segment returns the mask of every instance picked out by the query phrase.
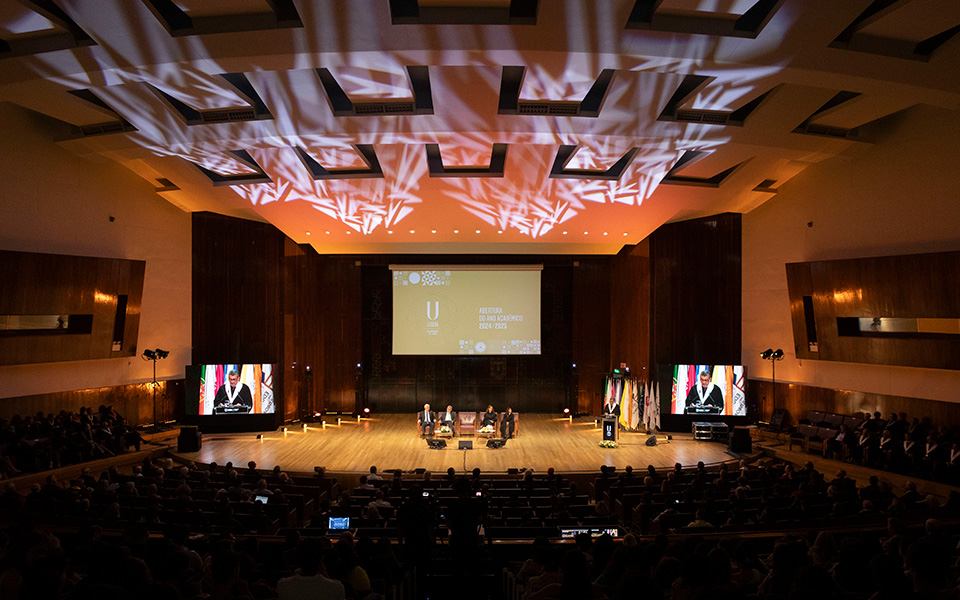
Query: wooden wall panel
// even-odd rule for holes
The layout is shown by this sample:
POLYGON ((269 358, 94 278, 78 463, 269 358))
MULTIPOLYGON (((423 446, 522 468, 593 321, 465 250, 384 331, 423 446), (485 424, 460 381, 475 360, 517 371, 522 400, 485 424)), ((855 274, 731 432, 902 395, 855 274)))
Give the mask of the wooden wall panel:
POLYGON ((945 318, 960 319, 960 252, 937 253, 787 264, 788 291, 792 306, 801 301, 801 295, 812 295, 819 342, 819 355, 801 354, 806 343, 802 311, 791 311, 795 345, 799 358, 816 358, 820 360, 947 369, 960 369, 960 336, 861 336, 839 335, 837 318, 897 317, 908 318, 945 318), (809 271, 809 282, 804 279, 809 271))
MULTIPOLYGON (((849 414, 880 411, 886 419, 890 412, 906 412, 908 417, 929 418, 934 425, 944 424, 951 427, 960 421, 960 404, 907 397, 819 387, 799 384, 776 382, 776 404, 787 410, 789 415, 787 422, 792 427, 810 411, 814 410, 842 414, 849 414)), ((774 397, 773 384, 769 381, 758 381, 750 380, 747 389, 748 403, 763 409, 763 420, 769 420, 772 410, 774 397)))
POLYGON ((91 333, 85 334, 48 334, 0 337, 0 364, 26 364, 136 356, 145 262, 118 259, 0 251, 0 315, 88 314, 93 316, 91 333), (123 344, 118 352, 112 350, 118 294, 128 294, 123 344))
POLYGON ((689 364, 740 364, 741 358, 741 215, 728 213, 711 217, 661 226, 650 238, 652 300, 651 307, 651 359, 655 365, 689 364))
MULTIPOLYGON (((284 326, 284 235, 271 225, 208 213, 193 213, 193 241, 192 296, 193 364, 228 363, 272 363, 285 366, 283 338, 284 326)), ((274 377, 275 389, 285 390, 284 379, 286 368, 279 368, 274 377)), ((282 419, 284 406, 277 406, 277 420, 282 419)), ((283 399, 285 392, 281 392, 277 399, 283 399)))
POLYGON ((650 328, 650 277, 649 240, 645 241, 638 245, 625 247, 611 262, 611 306, 610 325, 611 365, 615 367, 624 362, 642 380, 649 380, 650 350, 649 336, 650 328))
MULTIPOLYGON (((15 414, 26 415, 35 415, 39 412, 58 414, 61 410, 76 412, 81 407, 90 407, 96 410, 100 405, 113 406, 131 424, 135 426, 148 424, 154 422, 154 392, 151 381, 146 383, 59 392, 27 396, 7 398, 0 400, 0 417, 9 418, 15 414)), ((158 381, 156 393, 157 401, 157 411, 156 418, 160 421, 174 420, 181 416, 178 411, 184 404, 184 380, 158 381)))
POLYGON ((284 236, 271 225, 207 213, 193 213, 193 361, 195 365, 222 362, 278 362, 281 357, 281 273, 284 236))
POLYGON ((611 371, 611 286, 615 284, 611 271, 611 259, 607 257, 585 257, 578 261, 579 265, 574 268, 573 309, 573 360, 578 366, 578 399, 577 412, 595 415, 600 414, 604 376, 611 371))

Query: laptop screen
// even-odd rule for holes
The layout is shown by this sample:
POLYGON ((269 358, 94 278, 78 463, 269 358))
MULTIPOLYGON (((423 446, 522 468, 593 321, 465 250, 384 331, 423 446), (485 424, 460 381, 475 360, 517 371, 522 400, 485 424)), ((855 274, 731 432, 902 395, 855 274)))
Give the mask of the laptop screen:
POLYGON ((262 502, 263 504, 267 504, 269 500, 269 496, 257 495, 254 500, 255 502, 258 501, 262 502))
POLYGON ((328 529, 333 530, 346 530, 350 529, 350 517, 329 517, 328 529))

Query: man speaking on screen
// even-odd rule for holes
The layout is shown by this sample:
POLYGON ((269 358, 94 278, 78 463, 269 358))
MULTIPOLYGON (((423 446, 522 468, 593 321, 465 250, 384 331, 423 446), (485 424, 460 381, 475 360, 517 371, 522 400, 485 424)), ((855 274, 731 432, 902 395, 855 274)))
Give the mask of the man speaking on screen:
POLYGON ((228 382, 220 386, 216 393, 214 401, 215 406, 219 407, 230 406, 245 406, 252 409, 253 403, 252 394, 250 388, 245 384, 239 382, 239 372, 235 369, 231 369, 228 374, 228 382))
POLYGON ((721 389, 712 383, 710 374, 706 369, 699 374, 699 383, 691 388, 686 399, 686 406, 711 406, 716 407, 718 411, 722 411, 724 403, 721 389))

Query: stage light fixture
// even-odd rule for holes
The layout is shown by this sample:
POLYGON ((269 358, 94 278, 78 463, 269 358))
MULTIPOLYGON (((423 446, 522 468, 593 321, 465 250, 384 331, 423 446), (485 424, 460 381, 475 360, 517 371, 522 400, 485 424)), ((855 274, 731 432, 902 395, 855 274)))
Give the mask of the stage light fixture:
POLYGON ((155 360, 158 358, 156 352, 153 350, 145 349, 142 354, 142 356, 146 359, 151 360, 155 360))
POLYGON ((569 408, 565 408, 564 407, 563 412, 565 415, 569 415, 570 414, 570 410, 569 408))
POLYGON ((169 351, 164 350, 157 348, 155 351, 156 355, 158 359, 164 359, 168 357, 169 355, 169 351))
POLYGON ((263 438, 262 434, 257 434, 256 439, 258 440, 262 440, 263 438))
POLYGON ((762 352, 760 356, 764 360, 770 360, 772 369, 771 375, 772 397, 773 411, 777 411, 776 383, 775 366, 777 361, 780 361, 784 359, 784 352, 781 347, 774 351, 772 348, 769 348, 762 352))
POLYGON ((286 426, 282 426, 281 428, 281 432, 283 433, 287 433, 288 429, 286 426))
POLYGON ((363 412, 365 415, 369 415, 370 413, 371 412, 369 407, 365 407, 363 410, 363 412))

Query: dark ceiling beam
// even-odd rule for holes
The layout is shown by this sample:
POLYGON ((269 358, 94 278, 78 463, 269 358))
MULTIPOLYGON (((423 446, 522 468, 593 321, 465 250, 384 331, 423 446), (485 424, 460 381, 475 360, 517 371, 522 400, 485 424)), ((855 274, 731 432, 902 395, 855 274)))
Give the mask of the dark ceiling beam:
POLYGON ((694 13, 663 11, 659 10, 663 0, 636 0, 626 25, 626 29, 659 31, 684 34, 697 34, 727 37, 756 38, 783 4, 784 0, 758 0, 746 11, 735 19, 731 19, 728 13, 694 13))
POLYGON ((485 166, 470 166, 444 167, 439 144, 425 144, 429 173, 429 177, 504 177, 505 163, 508 144, 495 143, 492 147, 489 165, 485 166))
POLYGON ((373 116, 396 115, 422 115, 434 113, 434 107, 428 66, 410 65, 406 67, 409 84, 412 92, 412 99, 405 99, 352 101, 328 68, 317 68, 316 72, 327 96, 335 116, 373 116))
POLYGON ((511 115, 543 116, 598 117, 616 71, 615 69, 603 69, 581 102, 541 100, 519 100, 525 71, 524 66, 502 66, 498 114, 511 115))
POLYGON ((233 157, 247 165, 256 171, 255 173, 238 175, 231 175, 225 176, 205 168, 194 162, 188 161, 209 179, 214 187, 272 183, 270 178, 246 150, 235 150, 227 153, 233 155, 233 157))
POLYGON ((391 22, 395 25, 415 24, 426 25, 451 24, 468 25, 536 25, 539 0, 511 0, 509 6, 486 6, 456 5, 456 0, 451 0, 451 4, 446 6, 421 6, 417 0, 390 0, 389 4, 391 16, 391 22))
POLYGON ((367 166, 363 169, 355 168, 329 169, 325 168, 302 148, 294 147, 295 152, 314 180, 359 179, 383 178, 384 174, 372 144, 358 144, 354 146, 357 153, 367 166))
POLYGON ((702 151, 686 151, 661 180, 660 184, 700 187, 717 188, 730 176, 746 164, 750 159, 741 162, 710 177, 700 177, 684 176, 679 174, 682 170, 708 154, 702 151))
POLYGON ((293 0, 267 0, 271 12, 247 14, 230 14, 210 16, 192 17, 172 0, 142 0, 171 36, 176 37, 209 34, 229 33, 290 28, 302 28, 303 24, 293 0))
POLYGON ((566 166, 573 157, 578 147, 577 145, 561 145, 556 155, 549 177, 560 179, 605 180, 619 180, 639 150, 635 147, 630 149, 613 165, 605 170, 567 169, 566 166))

